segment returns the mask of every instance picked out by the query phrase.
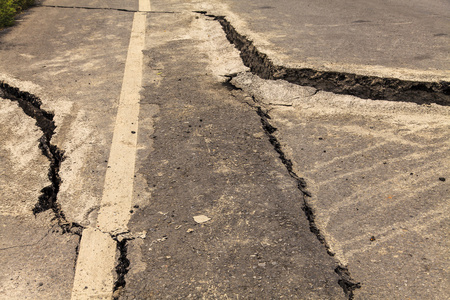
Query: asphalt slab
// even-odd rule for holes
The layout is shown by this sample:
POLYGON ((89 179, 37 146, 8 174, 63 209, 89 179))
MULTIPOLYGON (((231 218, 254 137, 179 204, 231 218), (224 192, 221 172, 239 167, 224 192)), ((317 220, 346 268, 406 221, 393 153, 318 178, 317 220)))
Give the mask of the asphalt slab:
MULTIPOLYGON (((158 77, 145 88, 141 102, 143 118, 146 106, 157 107, 157 112, 154 116, 154 131, 150 136, 140 137, 142 144, 151 141, 153 151, 143 157, 137 176, 145 179, 150 196, 146 199, 139 199, 129 225, 132 232, 147 231, 145 240, 136 239, 128 242, 127 257, 130 261, 130 270, 125 277, 126 283, 121 299, 139 299, 234 298, 261 299, 278 298, 341 299, 346 297, 338 283, 339 277, 335 272, 336 263, 309 228, 309 223, 302 209, 303 196, 279 159, 262 127, 260 119, 255 110, 235 97, 231 91, 215 77, 208 67, 208 56, 198 51, 201 41, 188 37, 199 18, 195 13, 154 15, 149 21, 148 72, 158 77)), ((210 23, 219 31, 220 24, 210 23)))

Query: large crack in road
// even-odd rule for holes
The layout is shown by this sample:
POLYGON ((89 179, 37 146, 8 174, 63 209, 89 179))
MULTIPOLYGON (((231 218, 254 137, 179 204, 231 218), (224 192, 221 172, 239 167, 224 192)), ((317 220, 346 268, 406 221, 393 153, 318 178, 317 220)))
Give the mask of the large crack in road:
POLYGON ((41 108, 42 104, 41 100, 37 97, 27 92, 20 91, 19 89, 11 86, 4 82, 0 82, 0 97, 17 102, 25 114, 36 120, 36 126, 41 130, 43 134, 39 140, 39 148, 44 156, 49 160, 50 164, 48 171, 48 177, 51 183, 50 185, 43 188, 39 197, 38 201, 32 211, 35 215, 48 210, 52 210, 57 221, 64 233, 70 232, 81 236, 82 226, 76 223, 70 222, 66 219, 65 215, 57 201, 58 193, 60 189, 61 181, 59 174, 61 164, 64 160, 64 151, 60 149, 55 145, 50 142, 55 132, 56 126, 53 119, 55 114, 46 111, 41 108))
POLYGON ((20 247, 34 245, 40 242, 52 232, 61 232, 61 234, 68 234, 77 237, 73 263, 75 267, 78 254, 78 249, 84 227, 76 223, 68 221, 63 210, 58 202, 58 195, 62 181, 59 174, 61 165, 65 158, 65 152, 57 146, 51 143, 52 138, 55 133, 56 126, 54 120, 54 114, 43 109, 41 100, 34 95, 14 87, 3 81, 0 81, 0 98, 16 102, 23 113, 36 121, 35 126, 43 133, 38 140, 38 147, 42 155, 46 157, 49 162, 49 166, 47 170, 47 176, 51 184, 40 189, 40 194, 33 208, 29 208, 35 217, 39 214, 50 211, 51 218, 50 221, 56 221, 56 224, 50 228, 46 234, 37 242, 32 244, 21 245, 20 247), (60 230, 54 228, 59 226, 60 230))
MULTIPOLYGON (((297 175, 293 169, 293 165, 291 161, 284 152, 279 141, 274 134, 278 130, 269 123, 271 118, 268 112, 264 112, 260 106, 256 106, 257 112, 261 119, 262 126, 271 143, 278 154, 280 159, 286 168, 291 177, 297 182, 297 186, 303 196, 303 206, 302 208, 308 221, 310 226, 310 230, 325 247, 329 256, 334 256, 334 254, 327 243, 325 238, 320 231, 316 224, 314 210, 308 202, 308 197, 311 197, 311 193, 306 189, 307 185, 305 180, 297 175)), ((360 283, 355 281, 351 276, 347 267, 340 264, 335 268, 335 272, 340 276, 338 283, 342 288, 348 299, 353 299, 354 296, 353 291, 356 289, 362 287, 360 283)))
POLYGON ((56 5, 50 5, 40 4, 35 6, 40 7, 54 8, 69 9, 77 9, 96 10, 112 10, 124 12, 130 12, 134 13, 139 11, 137 10, 125 9, 121 8, 101 7, 78 6, 74 6, 56 5))
POLYGON ((113 291, 113 300, 119 299, 120 295, 122 291, 126 286, 126 282, 125 277, 129 270, 130 262, 127 256, 128 245, 128 241, 129 240, 125 239, 120 241, 116 239, 117 245, 117 249, 119 253, 118 262, 115 269, 117 276, 117 278, 114 284, 113 291))
POLYGON ((446 106, 450 105, 450 82, 444 81, 439 82, 409 81, 392 78, 384 78, 373 76, 369 76, 340 72, 323 71, 306 68, 291 68, 275 65, 267 55, 259 51, 252 41, 245 36, 240 34, 224 16, 218 16, 209 14, 205 11, 196 11, 217 21, 221 24, 228 40, 240 51, 240 55, 244 64, 248 67, 252 73, 264 79, 282 79, 294 84, 313 87, 321 91, 325 91, 340 94, 352 95, 364 99, 382 100, 411 102, 419 104, 429 104, 433 103, 446 106))
MULTIPOLYGON (((335 255, 331 250, 325 238, 321 233, 315 221, 315 215, 314 210, 307 200, 312 194, 307 190, 307 184, 304 178, 298 176, 294 170, 292 161, 291 161, 283 150, 280 142, 274 134, 278 129, 276 128, 270 123, 271 117, 268 110, 264 109, 258 102, 256 98, 252 96, 253 102, 245 102, 254 109, 260 118, 262 127, 270 142, 279 156, 279 158, 292 178, 296 181, 298 188, 302 195, 303 201, 302 208, 309 223, 309 229, 326 249, 329 256, 334 257, 335 255)), ((336 260, 337 267, 334 269, 335 273, 339 275, 340 278, 338 282, 345 294, 350 300, 354 298, 354 290, 355 290, 361 287, 361 283, 354 280, 351 276, 350 272, 346 266, 336 260)), ((225 84, 227 86, 237 90, 242 90, 239 88, 234 86, 231 81, 233 77, 231 76, 225 84)))
MULTIPOLYGON (((41 100, 36 96, 12 86, 2 81, 0 84, 0 97, 16 102, 26 115, 36 120, 36 126, 41 130, 43 134, 39 140, 39 148, 44 156, 49 160, 50 164, 48 171, 48 177, 51 183, 50 185, 43 188, 36 204, 32 211, 35 215, 49 210, 53 211, 54 217, 57 221, 58 225, 62 230, 63 234, 68 233, 78 235, 79 239, 76 249, 76 257, 78 257, 79 251, 79 245, 84 227, 77 223, 68 221, 57 200, 59 190, 62 182, 59 173, 61 165, 65 158, 64 151, 60 149, 55 145, 51 143, 56 127, 54 120, 54 114, 43 109, 41 100)), ((119 291, 125 287, 125 276, 128 272, 129 262, 127 258, 127 242, 134 237, 128 238, 122 234, 117 235, 111 235, 111 237, 117 244, 118 257, 115 269, 116 273, 116 279, 113 292, 119 291)), ((76 259, 74 266, 76 266, 76 259)))
MULTIPOLYGON (((55 5, 50 5, 40 4, 35 6, 40 7, 52 8, 65 9, 74 9, 95 10, 108 10, 134 13, 139 12, 139 10, 127 9, 123 8, 105 7, 100 7, 80 6, 75 6, 55 5)), ((149 11, 146 13, 165 13, 172 14, 177 12, 171 11, 149 11)))

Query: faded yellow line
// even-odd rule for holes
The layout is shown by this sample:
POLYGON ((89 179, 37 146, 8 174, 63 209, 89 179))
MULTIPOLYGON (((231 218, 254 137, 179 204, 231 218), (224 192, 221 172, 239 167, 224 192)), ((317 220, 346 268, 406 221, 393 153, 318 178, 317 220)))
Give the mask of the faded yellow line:
POLYGON ((140 0, 139 3, 139 11, 143 12, 147 12, 151 11, 151 5, 150 0, 140 0))
MULTIPOLYGON (((112 235, 127 231, 127 225, 130 218, 130 211, 132 200, 137 141, 140 94, 142 83, 143 55, 145 40, 146 12, 136 12, 134 16, 124 75, 109 158, 100 210, 95 228, 88 228, 83 231, 77 262, 71 300, 98 299, 111 299, 113 290, 116 256, 116 243, 111 236, 112 235)), ((145 11, 150 11, 150 0, 140 0, 139 8, 145 11)))
POLYGON ((114 271, 116 251, 116 243, 108 233, 101 232, 92 228, 88 228, 83 231, 77 262, 75 275, 71 299, 74 300, 97 299, 111 299, 112 295, 114 280, 114 271))
POLYGON ((145 29, 146 17, 145 13, 135 13, 122 87, 111 148, 106 175, 101 206, 97 221, 97 228, 104 232, 114 233, 118 233, 126 231, 130 215, 134 176, 134 170, 136 154, 140 92, 142 81, 143 50, 145 42, 145 29))

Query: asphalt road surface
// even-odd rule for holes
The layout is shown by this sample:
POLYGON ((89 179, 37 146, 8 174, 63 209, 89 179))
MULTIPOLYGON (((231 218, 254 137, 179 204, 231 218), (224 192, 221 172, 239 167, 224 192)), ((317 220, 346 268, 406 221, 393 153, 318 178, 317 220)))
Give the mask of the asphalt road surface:
MULTIPOLYGON (((349 72, 409 79, 418 78, 425 80, 449 80, 448 70, 450 69, 449 46, 450 27, 449 22, 449 1, 348 1, 344 0, 336 1, 321 0, 317 1, 277 1, 275 5, 273 1, 228 1, 221 1, 227 4, 232 12, 228 16, 240 33, 251 36, 260 49, 280 64, 327 70, 349 72)), ((221 14, 220 9, 216 13, 221 14)))
POLYGON ((16 26, 0 31, 0 260, 0 299, 446 299, 450 291, 448 268, 450 148, 450 58, 450 6, 448 1, 253 1, 45 0, 19 16, 16 26))

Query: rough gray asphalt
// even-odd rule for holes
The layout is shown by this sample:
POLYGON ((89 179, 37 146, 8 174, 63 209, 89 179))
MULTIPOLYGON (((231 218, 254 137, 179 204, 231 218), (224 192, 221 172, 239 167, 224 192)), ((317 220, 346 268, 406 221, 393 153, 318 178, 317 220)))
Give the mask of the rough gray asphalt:
MULTIPOLYGON (((130 13, 106 10, 61 9, 45 7, 34 7, 21 15, 16 26, 0 31, 0 67, 1 79, 22 90, 30 92, 41 98, 44 110, 55 113, 56 133, 51 141, 67 154, 59 174, 63 182, 57 198, 68 221, 87 226, 92 220, 95 208, 101 196, 112 132, 116 102, 118 98, 130 33, 132 17, 130 13)), ((40 152, 38 139, 42 134, 32 118, 27 116, 18 108, 12 111, 4 107, 15 103, 2 98, 2 137, 1 184, 0 193, 2 200, 0 233, 2 238, 0 254, 3 270, 0 285, 1 299, 70 299, 79 237, 75 234, 63 234, 51 209, 35 217, 32 211, 41 193, 41 189, 49 185, 48 177, 49 161, 40 152)))
POLYGON ((269 111, 270 124, 278 129, 274 133, 287 157, 293 159, 295 172, 306 179, 312 197, 307 200, 315 212, 315 222, 338 260, 348 267, 354 279, 362 283, 360 289, 355 290, 355 299, 412 298, 442 299, 449 289, 447 256, 449 219, 446 213, 449 203, 449 185, 445 180, 449 175, 449 149, 450 109, 440 106, 421 106, 411 103, 365 100, 354 97, 314 91, 314 89, 293 85, 283 81, 264 81, 253 75, 242 74, 231 81, 256 97, 258 104, 269 111))
MULTIPOLYGON (((148 14, 144 77, 140 114, 132 216, 126 241, 117 250, 117 275, 124 278, 113 296, 123 299, 197 298, 300 299, 445 299, 450 290, 448 271, 449 193, 449 108, 445 106, 368 100, 301 87, 282 81, 264 80, 250 75, 217 21, 193 10, 223 16, 276 64, 433 82, 449 79, 448 1, 366 1, 355 3, 347 1, 215 1, 154 0, 148 14), (194 221, 200 214, 209 217, 205 223, 194 221), (350 283, 361 282, 360 288, 348 291, 350 283), (307 186, 297 179, 304 176, 307 186)), ((38 139, 42 133, 14 102, 0 97, 1 154, 0 203, 0 261, 4 270, 0 278, 0 299, 70 299, 81 228, 95 224, 102 192, 133 16, 138 1, 76 1, 77 9, 50 6, 75 6, 72 0, 46 0, 20 16, 16 26, 0 32, 0 80, 41 97, 43 110, 54 113, 57 128, 51 142, 66 152, 59 174, 62 180, 57 206, 64 215, 65 225, 51 209, 34 216, 32 212, 42 188, 48 185, 48 159, 40 154, 38 139), (75 229, 64 235, 62 229, 75 229)))
POLYGON ((398 1, 370 0, 358 1, 342 0, 338 1, 322 0, 316 1, 300 0, 294 1, 282 0, 275 3, 269 0, 246 0, 242 1, 226 0, 220 1, 220 5, 228 5, 227 10, 211 9, 210 13, 223 14, 227 15, 241 34, 250 36, 264 53, 268 54, 277 63, 284 65, 319 68, 317 69, 339 71, 394 77, 417 78, 432 80, 449 80, 450 61, 449 57, 450 49, 450 4, 447 0, 425 1, 398 1))
POLYGON ((0 299, 38 299, 42 297, 57 299, 62 299, 70 297, 71 283, 73 276, 73 268, 76 258, 76 253, 75 249, 78 243, 79 237, 75 235, 63 235, 51 211, 42 214, 35 218, 32 213, 42 188, 50 184, 47 174, 49 162, 38 147, 38 139, 42 136, 42 132, 35 126, 35 120, 25 115, 17 103, 0 97, 0 161, 0 194, 1 198, 0 207, 0 263, 2 267, 0 278, 0 299), (63 278, 64 280, 54 281, 54 278, 63 278))
MULTIPOLYGON (((302 196, 274 151, 263 130, 258 116, 252 108, 236 99, 227 87, 217 82, 209 70, 206 55, 197 51, 200 41, 189 39, 177 40, 177 36, 190 33, 186 30, 195 20, 195 14, 155 15, 149 25, 148 73, 158 72, 161 79, 150 83, 143 93, 142 107, 157 106, 159 112, 154 115, 154 134, 140 138, 143 144, 151 140, 153 149, 141 165, 138 174, 146 180, 151 196, 138 200, 141 204, 135 211, 129 226, 132 232, 148 231, 145 241, 130 241, 127 255, 131 262, 131 271, 126 277, 127 284, 122 299, 129 299, 244 298, 250 299, 277 298, 340 299, 345 296, 338 282, 339 277, 334 271, 336 264, 309 229, 309 225, 302 209, 302 196), (206 214, 211 220, 201 225, 196 223, 192 217, 206 214), (155 46, 152 42, 165 29, 169 33, 158 39, 155 46)), ((141 114, 144 119, 145 109, 141 114)))

